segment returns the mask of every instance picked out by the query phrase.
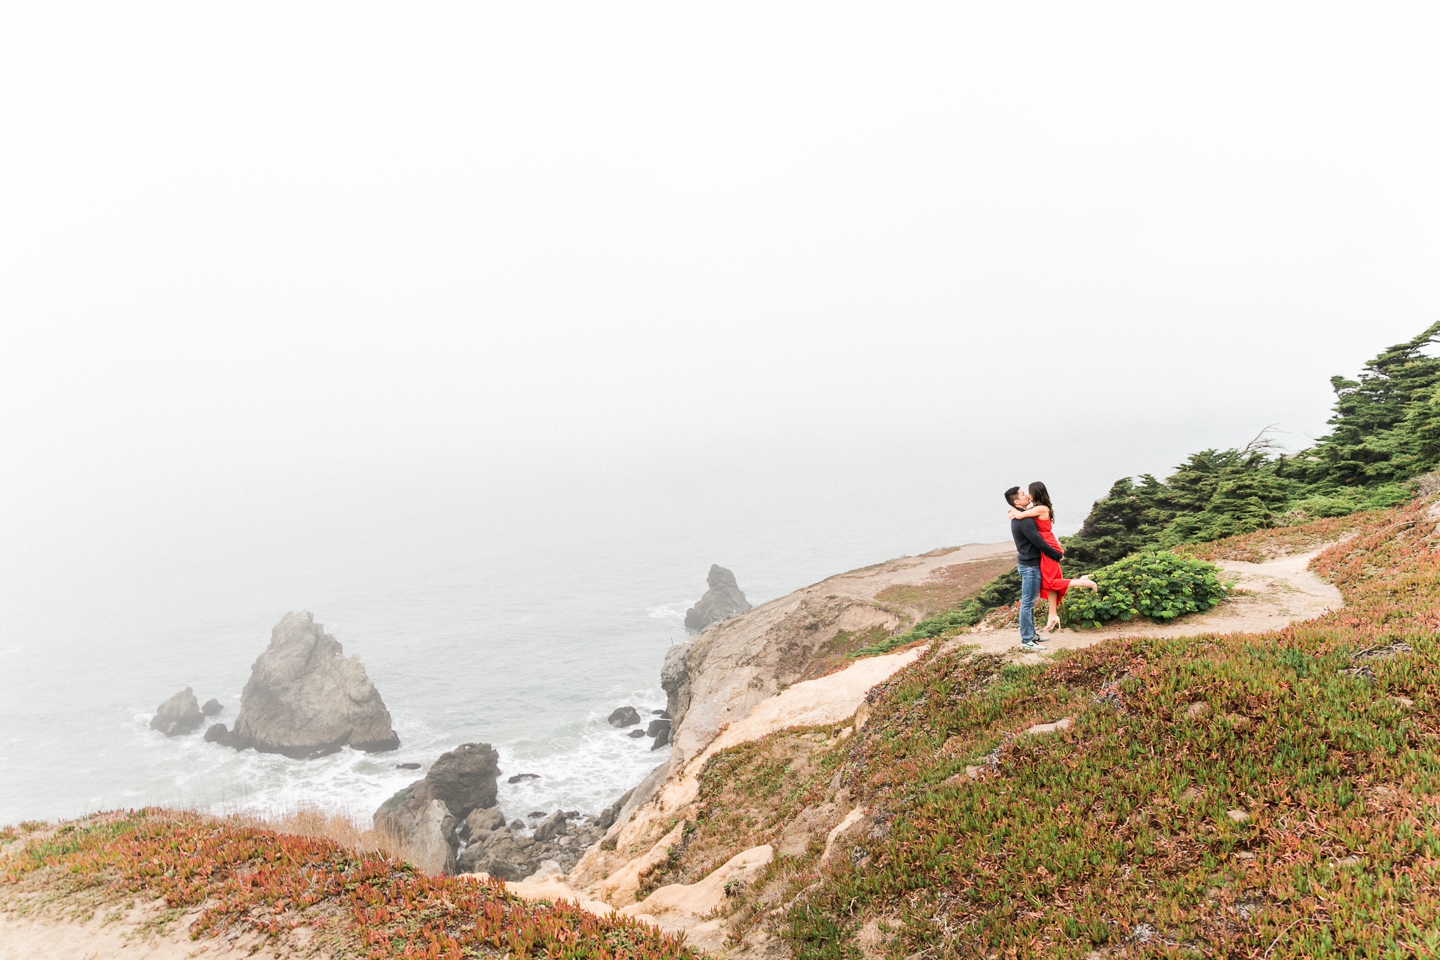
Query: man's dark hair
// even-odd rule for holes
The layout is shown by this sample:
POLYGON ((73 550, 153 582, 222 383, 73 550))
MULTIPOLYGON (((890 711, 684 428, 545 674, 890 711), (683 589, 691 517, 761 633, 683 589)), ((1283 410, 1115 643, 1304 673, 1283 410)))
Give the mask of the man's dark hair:
POLYGON ((1013 507, 1015 498, 1020 491, 1020 486, 1014 486, 1005 491, 1004 496, 1008 504, 1013 507))

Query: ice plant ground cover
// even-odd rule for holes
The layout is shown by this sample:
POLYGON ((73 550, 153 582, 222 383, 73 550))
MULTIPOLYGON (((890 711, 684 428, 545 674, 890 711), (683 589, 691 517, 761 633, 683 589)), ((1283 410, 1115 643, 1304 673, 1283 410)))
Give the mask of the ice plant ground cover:
POLYGON ((222 934, 237 927, 278 937, 302 925, 316 931, 310 943, 334 956, 377 958, 408 956, 450 958, 489 956, 658 960, 695 956, 676 939, 625 917, 597 917, 573 906, 528 903, 507 894, 499 883, 461 877, 430 877, 401 862, 372 854, 353 854, 329 839, 291 836, 187 812, 146 809, 102 814, 56 827, 32 822, 0 830, 0 843, 23 843, 2 861, 0 900, 8 909, 59 910, 69 917, 133 898, 159 898, 176 912, 199 911, 190 933, 197 938, 222 934))
POLYGON ((1311 568, 1340 587, 1347 606, 1326 616, 1265 634, 1108 641, 1036 667, 934 650, 876 693, 870 721, 855 739, 842 776, 869 813, 870 827, 788 912, 788 932, 798 957, 859 957, 858 934, 872 956, 1076 957, 1098 956, 1347 957, 1433 956, 1440 951, 1440 558, 1433 499, 1389 510, 1257 532, 1193 550, 1207 559, 1250 559, 1351 535, 1319 556, 1311 568), (1068 729, 1028 737, 1023 730, 1062 717, 1074 718, 1068 729))

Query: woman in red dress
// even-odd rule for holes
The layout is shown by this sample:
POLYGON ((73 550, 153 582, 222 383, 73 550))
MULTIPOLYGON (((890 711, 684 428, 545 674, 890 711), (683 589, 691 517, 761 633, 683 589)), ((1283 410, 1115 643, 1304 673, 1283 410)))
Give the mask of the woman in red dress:
MULTIPOLYGON (((1087 576, 1071 579, 1064 579, 1060 563, 1042 554, 1040 559, 1041 593, 1049 600, 1049 617, 1045 628, 1046 632, 1054 632, 1060 624, 1058 608, 1069 588, 1073 586, 1098 590, 1098 585, 1087 576)), ((1009 512, 1010 519, 1034 518, 1041 537, 1053 547, 1063 553, 1063 549, 1053 532, 1053 506, 1046 487, 1042 482, 1037 481, 1029 484, 1028 491, 1034 505, 1022 512, 1012 508, 1009 512)))

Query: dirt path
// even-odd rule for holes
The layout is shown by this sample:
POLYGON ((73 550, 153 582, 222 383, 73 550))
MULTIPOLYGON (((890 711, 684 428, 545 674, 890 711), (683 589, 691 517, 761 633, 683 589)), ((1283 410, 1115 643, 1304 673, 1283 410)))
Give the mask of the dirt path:
MULTIPOLYGON (((1090 630, 1061 629, 1045 638, 1050 650, 1083 648, 1115 637, 1181 637, 1207 634, 1260 633, 1277 629, 1292 623, 1312 619, 1344 605, 1339 590, 1309 571, 1308 565, 1328 544, 1305 553, 1286 556, 1261 563, 1224 560, 1216 562, 1236 586, 1232 595, 1206 614, 1184 618, 1166 625, 1145 621, 1121 622, 1090 630)), ((982 652, 999 653, 1018 651, 1019 631, 1013 628, 977 632, 957 638, 952 644, 978 646, 982 652)), ((1041 654, 1025 654, 1020 659, 1030 662, 1039 661, 1041 654)))

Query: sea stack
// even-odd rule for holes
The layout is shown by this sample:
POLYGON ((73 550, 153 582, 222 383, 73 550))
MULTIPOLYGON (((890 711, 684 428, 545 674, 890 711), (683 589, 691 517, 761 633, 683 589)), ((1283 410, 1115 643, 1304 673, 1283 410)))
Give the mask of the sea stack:
POLYGON ((497 793, 498 755, 488 743, 466 743, 440 756, 423 778, 400 790, 377 809, 372 819, 374 828, 402 842, 416 866, 431 874, 452 874, 456 872, 456 854, 459 842, 456 830, 475 810, 489 810, 495 806, 497 793))
POLYGON ((250 679, 242 691, 240 711, 233 729, 225 733, 221 741, 241 750, 251 746, 261 752, 279 753, 296 758, 308 758, 335 752, 346 746, 369 752, 395 750, 400 745, 390 715, 358 656, 345 657, 340 643, 315 622, 311 612, 287 613, 273 629, 269 646, 254 663, 250 679))
POLYGON ((738 586, 734 574, 728 569, 712 564, 707 579, 708 589, 695 606, 687 610, 684 623, 688 630, 699 633, 714 623, 749 611, 752 607, 738 586))

